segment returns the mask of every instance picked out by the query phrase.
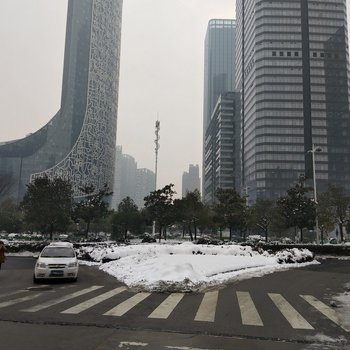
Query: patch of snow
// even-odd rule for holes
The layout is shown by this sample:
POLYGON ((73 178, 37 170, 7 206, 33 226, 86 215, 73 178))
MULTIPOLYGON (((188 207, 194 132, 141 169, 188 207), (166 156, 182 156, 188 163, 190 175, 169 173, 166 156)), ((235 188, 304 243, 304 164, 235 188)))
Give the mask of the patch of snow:
POLYGON ((206 288, 226 283, 233 280, 256 277, 291 267, 299 267, 319 263, 313 260, 312 252, 305 249, 294 249, 282 252, 275 255, 264 251, 255 251, 250 246, 230 245, 213 246, 209 245, 195 245, 191 243, 183 243, 178 245, 162 244, 145 244, 125 246, 112 245, 108 247, 81 247, 79 253, 82 257, 86 256, 91 260, 101 264, 99 268, 103 271, 115 277, 131 288, 146 291, 173 292, 189 292, 206 290, 206 288))
POLYGON ((350 329, 350 283, 346 283, 344 287, 345 291, 342 293, 332 298, 336 301, 337 307, 337 312, 339 319, 341 323, 346 329, 350 329))

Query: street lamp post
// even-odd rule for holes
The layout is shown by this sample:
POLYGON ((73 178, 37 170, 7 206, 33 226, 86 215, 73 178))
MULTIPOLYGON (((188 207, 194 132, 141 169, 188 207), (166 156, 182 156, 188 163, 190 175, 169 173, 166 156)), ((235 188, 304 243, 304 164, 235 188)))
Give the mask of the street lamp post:
POLYGON ((315 155, 315 152, 320 152, 323 150, 319 147, 317 147, 313 144, 312 150, 309 150, 308 153, 312 153, 313 174, 313 182, 314 198, 316 214, 315 217, 315 221, 316 239, 316 243, 319 244, 319 232, 318 217, 317 208, 318 204, 317 199, 316 177, 315 155))

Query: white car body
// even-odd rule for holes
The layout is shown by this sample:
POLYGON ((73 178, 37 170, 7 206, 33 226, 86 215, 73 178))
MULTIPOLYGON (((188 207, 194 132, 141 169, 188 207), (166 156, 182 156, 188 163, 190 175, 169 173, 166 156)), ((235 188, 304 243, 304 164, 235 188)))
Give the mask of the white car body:
POLYGON ((63 242, 55 242, 45 247, 40 254, 37 260, 34 270, 33 281, 37 282, 42 279, 69 279, 76 280, 77 278, 79 266, 77 258, 75 252, 71 243, 63 242))

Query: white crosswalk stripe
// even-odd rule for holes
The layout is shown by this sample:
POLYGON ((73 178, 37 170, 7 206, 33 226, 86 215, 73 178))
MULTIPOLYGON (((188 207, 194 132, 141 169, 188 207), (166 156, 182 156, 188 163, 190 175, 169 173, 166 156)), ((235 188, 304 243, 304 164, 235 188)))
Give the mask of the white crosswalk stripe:
POLYGON ((342 328, 347 332, 350 332, 350 325, 343 324, 339 318, 338 315, 335 310, 334 310, 319 300, 314 297, 310 295, 299 295, 316 309, 329 319, 342 328))
POLYGON ((215 320, 216 309, 218 298, 218 291, 212 291, 214 292, 209 292, 205 293, 205 294, 199 308, 195 317, 195 321, 210 322, 214 322, 215 320))
POLYGON ((69 294, 60 298, 51 300, 48 301, 23 310, 21 311, 28 312, 36 312, 44 309, 58 304, 77 297, 88 293, 101 288, 104 286, 91 286, 91 287, 81 290, 71 294, 69 294))
MULTIPOLYGON (((113 289, 98 295, 88 298, 88 293, 99 290, 105 286, 92 286, 60 297, 51 299, 41 303, 33 305, 38 297, 42 297, 45 293, 30 293, 25 290, 17 291, 0 295, 0 299, 12 297, 15 299, 0 301, 0 309, 12 306, 21 303, 33 301, 32 305, 19 311, 34 313, 51 307, 78 297, 85 296, 84 300, 60 312, 62 314, 78 314, 120 294, 128 290, 124 286, 113 289), (17 296, 21 293, 26 293, 21 297, 17 296)), ((245 326, 256 326, 260 327, 267 326, 263 321, 259 313, 260 303, 256 304, 249 292, 243 291, 235 291, 241 318, 241 324, 245 326)), ((302 330, 313 330, 314 328, 281 294, 273 293, 267 293, 279 312, 283 315, 292 328, 302 330)), ((213 291, 203 294, 202 299, 193 320, 196 322, 206 322, 214 323, 217 316, 217 308, 219 297, 219 291, 213 291)), ((182 300, 186 297, 186 293, 172 293, 165 298, 148 316, 149 319, 155 319, 164 320, 169 319, 175 308, 180 308, 182 300)), ((346 332, 350 332, 350 325, 340 318, 337 311, 311 295, 300 295, 310 306, 319 312, 346 332)), ((144 293, 135 293, 105 313, 100 313, 106 316, 122 316, 128 313, 132 309, 149 297, 153 293, 144 293)))
POLYGON ((148 317, 149 318, 167 319, 170 315, 171 313, 183 298, 185 294, 179 293, 172 293, 172 294, 168 296, 166 300, 163 301, 161 305, 152 312, 148 317))
POLYGON ((238 301, 241 314, 242 322, 243 325, 258 326, 263 326, 263 323, 257 310, 251 297, 249 292, 241 292, 237 291, 236 293, 238 301))
POLYGON ((286 319, 294 329, 315 329, 296 311, 282 295, 274 293, 268 293, 269 296, 286 319))
POLYGON ((32 300, 40 296, 42 294, 34 294, 32 295, 31 295, 15 299, 7 301, 0 303, 0 308, 2 308, 10 306, 23 302, 27 301, 32 300))
POLYGON ((138 304, 151 295, 151 293, 139 293, 123 302, 105 313, 102 315, 113 316, 122 316, 129 311, 138 304))
POLYGON ((61 312, 61 313, 68 314, 79 314, 79 313, 88 309, 112 297, 121 293, 126 290, 126 287, 120 287, 105 293, 93 298, 79 304, 61 312))

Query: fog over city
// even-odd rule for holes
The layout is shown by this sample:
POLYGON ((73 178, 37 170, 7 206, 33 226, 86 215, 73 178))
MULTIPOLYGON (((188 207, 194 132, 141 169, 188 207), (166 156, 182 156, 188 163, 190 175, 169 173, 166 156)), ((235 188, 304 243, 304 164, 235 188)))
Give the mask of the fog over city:
MULTIPOLYGON (((123 146, 123 152, 132 155, 136 160, 139 168, 144 167, 154 170, 154 125, 157 118, 161 121, 158 178, 158 187, 171 183, 175 183, 176 192, 181 193, 181 176, 191 163, 201 165, 202 151, 204 41, 208 21, 213 18, 235 18, 235 4, 233 0, 125 0, 123 11, 122 50, 119 97, 117 144, 123 146)), ((58 110, 60 103, 67 4, 67 0, 1 0, 0 5, 0 36, 3 54, 0 58, 1 89, 0 100, 0 113, 1 119, 0 142, 23 137, 28 134, 34 132, 47 123, 58 110)))
MULTIPOLYGON (((161 121, 158 177, 158 186, 175 183, 176 191, 181 194, 181 176, 190 163, 201 165, 203 92, 204 42, 208 21, 212 18, 233 18, 235 8, 233 0, 142 0, 124 0, 123 17, 121 71, 120 79, 117 143, 123 146, 123 152, 132 155, 140 166, 154 170, 154 131, 156 118, 161 121)), ((5 0, 0 2, 0 36, 5 54, 0 59, 0 71, 3 78, 0 108, 2 127, 0 131, 0 142, 23 137, 44 125, 59 110, 61 89, 66 18, 67 0, 14 0, 5 0)))

